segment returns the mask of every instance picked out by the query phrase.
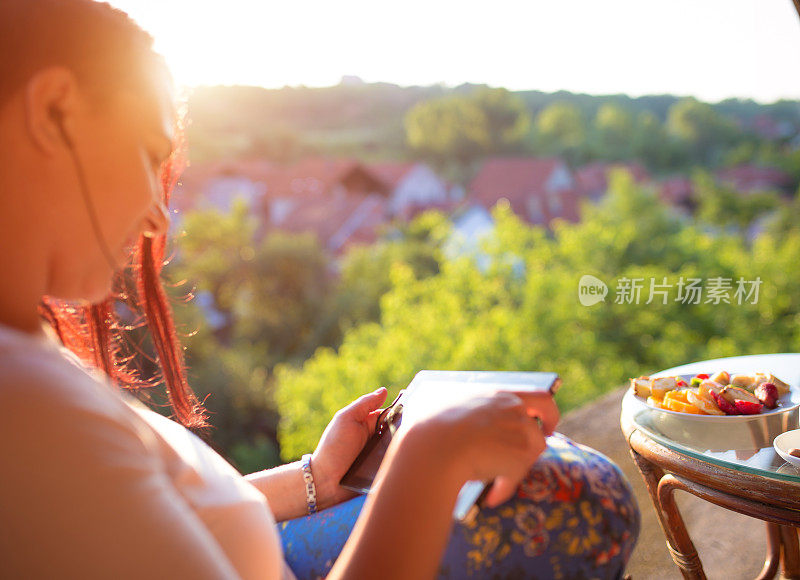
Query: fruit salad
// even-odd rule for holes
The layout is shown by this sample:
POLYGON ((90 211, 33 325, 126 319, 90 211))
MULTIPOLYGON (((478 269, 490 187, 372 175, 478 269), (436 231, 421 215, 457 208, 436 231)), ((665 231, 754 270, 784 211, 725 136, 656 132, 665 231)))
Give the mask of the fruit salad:
POLYGON ((741 374, 731 375, 725 371, 720 371, 712 375, 700 373, 688 380, 678 376, 652 378, 643 376, 631 379, 631 387, 636 396, 646 400, 649 405, 656 408, 679 412, 703 415, 755 415, 781 406, 781 399, 791 391, 787 383, 768 373, 741 374))

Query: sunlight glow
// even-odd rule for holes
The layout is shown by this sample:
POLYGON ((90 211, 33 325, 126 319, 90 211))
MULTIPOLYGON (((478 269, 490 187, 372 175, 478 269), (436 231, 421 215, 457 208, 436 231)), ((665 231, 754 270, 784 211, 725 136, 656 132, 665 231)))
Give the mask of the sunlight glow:
POLYGON ((800 22, 790 0, 677 0, 665 3, 624 0, 496 1, 490 5, 449 1, 412 0, 399 4, 345 0, 337 2, 261 2, 253 0, 230 0, 224 3, 181 0, 111 0, 112 4, 128 12, 155 36, 158 50, 166 56, 179 82, 186 85, 217 84, 246 84, 276 87, 287 85, 327 86, 337 83, 343 75, 356 75, 369 82, 385 81, 405 85, 482 83, 514 89, 567 90, 596 94, 623 93, 634 95, 663 93, 692 94, 711 102, 733 96, 773 101, 779 98, 800 98, 800 22))

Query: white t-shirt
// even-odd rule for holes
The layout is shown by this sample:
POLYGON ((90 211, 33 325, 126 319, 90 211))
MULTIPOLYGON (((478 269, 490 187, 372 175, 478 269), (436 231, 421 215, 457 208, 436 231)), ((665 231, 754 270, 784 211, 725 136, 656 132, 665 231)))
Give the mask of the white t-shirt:
POLYGON ((198 437, 180 425, 148 409, 131 396, 106 381, 97 380, 51 343, 0 325, 0 577, 17 578, 211 579, 232 578, 280 578, 284 567, 274 519, 263 494, 198 437))

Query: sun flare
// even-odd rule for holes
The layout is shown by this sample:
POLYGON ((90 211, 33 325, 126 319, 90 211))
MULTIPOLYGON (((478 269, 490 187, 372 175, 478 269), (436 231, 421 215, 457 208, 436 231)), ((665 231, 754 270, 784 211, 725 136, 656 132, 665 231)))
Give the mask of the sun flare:
POLYGON ((742 0, 679 0, 659 5, 628 0, 611 0, 600 4, 586 0, 522 3, 511 0, 497 0, 488 12, 485 6, 410 0, 401 6, 355 0, 342 0, 337 3, 273 3, 238 0, 219 2, 112 0, 155 36, 157 49, 165 55, 180 85, 242 84, 275 87, 287 85, 326 86, 335 84, 345 75, 356 75, 369 82, 383 81, 406 85, 481 83, 517 90, 569 91, 596 94, 689 94, 711 102, 735 96, 765 101, 800 97, 800 85, 790 73, 800 48, 800 29, 791 2, 742 0))

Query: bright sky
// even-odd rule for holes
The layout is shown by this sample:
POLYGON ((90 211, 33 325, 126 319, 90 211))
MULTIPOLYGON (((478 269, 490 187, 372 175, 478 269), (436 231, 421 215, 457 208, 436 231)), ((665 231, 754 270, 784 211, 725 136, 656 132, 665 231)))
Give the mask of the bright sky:
POLYGON ((343 75, 356 75, 368 82, 383 81, 406 85, 481 83, 513 89, 566 90, 595 94, 626 93, 633 95, 668 93, 695 96, 711 102, 730 97, 750 97, 766 103, 782 98, 800 99, 800 21, 790 0, 494 0, 490 2, 442 0, 411 0, 388 2, 369 0, 307 1, 239 0, 110 0, 111 4, 126 11, 155 36, 158 50, 166 56, 179 83, 186 85, 245 84, 278 87, 286 85, 328 86, 337 83, 343 75))

